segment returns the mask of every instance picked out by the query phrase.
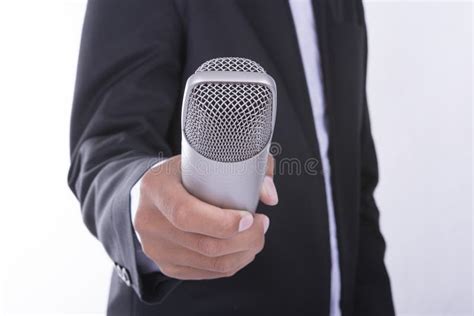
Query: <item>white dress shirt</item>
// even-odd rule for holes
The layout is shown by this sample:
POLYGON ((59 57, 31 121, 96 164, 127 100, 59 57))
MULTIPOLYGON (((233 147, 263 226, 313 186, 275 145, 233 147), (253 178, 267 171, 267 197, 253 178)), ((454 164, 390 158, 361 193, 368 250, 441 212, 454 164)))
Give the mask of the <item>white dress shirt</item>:
MULTIPOLYGON (((328 123, 326 114, 319 52, 317 38, 317 33, 315 19, 311 0, 289 0, 304 69, 307 86, 309 94, 321 158, 321 163, 323 169, 328 212, 331 255, 331 283, 330 316, 341 316, 339 304, 341 287, 335 216, 334 211, 334 205, 332 195, 330 162, 328 156, 329 139, 328 134, 328 123)), ((158 266, 144 255, 140 247, 137 247, 137 259, 140 271, 145 273, 159 270, 158 266)), ((131 211, 132 219, 134 219, 138 206, 140 181, 132 188, 131 195, 131 211)))
POLYGON ((341 314, 339 305, 341 284, 340 278, 339 259, 335 218, 331 182, 331 171, 330 162, 328 156, 329 141, 328 132, 328 123, 325 106, 319 50, 317 38, 317 32, 313 8, 311 0, 290 0, 289 2, 295 26, 300 52, 302 58, 307 86, 309 94, 318 142, 324 176, 325 188, 327 204, 329 224, 329 231, 331 254, 331 287, 330 316, 338 316, 341 314))

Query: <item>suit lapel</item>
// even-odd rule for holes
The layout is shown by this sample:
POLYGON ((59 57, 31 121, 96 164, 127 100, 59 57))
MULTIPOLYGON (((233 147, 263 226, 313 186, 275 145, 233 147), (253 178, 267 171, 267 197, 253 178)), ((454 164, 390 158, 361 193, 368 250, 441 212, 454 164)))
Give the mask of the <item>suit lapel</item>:
MULTIPOLYGON (((316 158, 320 160, 319 144, 317 139, 311 104, 306 81, 303 64, 299 49, 298 40, 288 0, 239 0, 242 11, 249 21, 277 71, 278 78, 275 79, 280 81, 279 89, 283 87, 290 99, 292 107, 301 123, 301 127, 293 126, 288 128, 302 128, 308 147, 316 158)), ((327 10, 326 5, 318 2, 315 7, 318 41, 322 64, 324 92, 329 115, 331 115, 331 101, 328 96, 331 88, 331 79, 328 74, 330 70, 330 46, 327 33, 331 31, 327 26, 327 10)), ((329 278, 330 264, 329 233, 327 205, 321 197, 316 212, 318 221, 321 225, 321 238, 317 238, 321 248, 327 250, 326 254, 321 253, 321 257, 327 256, 327 261, 322 260, 320 268, 324 276, 320 281, 326 289, 324 299, 329 306, 329 296, 330 282, 329 278)), ((321 177, 315 177, 318 181, 314 182, 322 186, 320 190, 324 190, 324 184, 321 177)), ((329 136, 332 141, 333 132, 330 126, 329 136)), ((333 116, 329 121, 333 123, 333 116)), ((330 313, 328 309, 326 314, 330 313)))
POLYGON ((272 62, 275 66, 281 85, 286 91, 290 98, 295 111, 297 114, 302 126, 307 143, 316 157, 319 157, 319 150, 315 131, 311 105, 307 88, 303 65, 298 46, 297 38, 289 6, 288 1, 284 0, 263 1, 255 0, 242 0, 238 2, 243 13, 253 28, 272 62))
MULTIPOLYGON (((325 101, 326 113, 329 123, 329 130, 328 132, 330 140, 329 144, 332 144, 331 138, 334 134, 332 130, 334 126, 334 113, 332 113, 334 109, 332 105, 331 95, 330 90, 331 92, 330 68, 331 64, 330 60, 329 33, 332 29, 328 27, 328 11, 327 2, 324 0, 313 0, 313 10, 315 18, 318 38, 318 44, 321 64, 324 96, 325 101)), ((330 156, 332 151, 330 147, 329 152, 330 156)), ((336 0, 335 3, 339 3, 336 0)))

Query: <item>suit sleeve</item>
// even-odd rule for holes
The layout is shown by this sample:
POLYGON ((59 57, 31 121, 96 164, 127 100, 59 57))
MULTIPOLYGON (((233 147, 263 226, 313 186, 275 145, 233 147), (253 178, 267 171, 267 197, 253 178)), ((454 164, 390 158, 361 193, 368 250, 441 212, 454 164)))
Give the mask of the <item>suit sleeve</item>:
POLYGON ((130 190, 146 171, 163 157, 170 157, 173 153, 168 136, 171 124, 179 108, 179 96, 182 66, 182 24, 172 0, 146 0, 138 1, 116 0, 89 0, 87 7, 83 31, 72 113, 70 137, 71 155, 71 164, 68 176, 68 184, 80 202, 83 219, 88 229, 103 245, 107 253, 115 264, 127 270, 130 278, 130 285, 144 302, 154 303, 162 301, 170 291, 178 285, 179 281, 168 278, 158 272, 142 276, 137 269, 136 242, 130 216, 130 190))
MULTIPOLYGON (((361 187, 359 240, 356 282, 355 304, 356 310, 355 315, 362 316, 377 316, 382 315, 387 316, 394 315, 394 310, 390 282, 384 262, 384 256, 386 247, 385 242, 380 230, 379 221, 379 211, 374 198, 374 191, 378 182, 378 166, 374 143, 372 136, 366 95, 365 93, 363 107, 361 137, 361 187)), ((367 36, 365 31, 365 68, 367 70, 367 36)))

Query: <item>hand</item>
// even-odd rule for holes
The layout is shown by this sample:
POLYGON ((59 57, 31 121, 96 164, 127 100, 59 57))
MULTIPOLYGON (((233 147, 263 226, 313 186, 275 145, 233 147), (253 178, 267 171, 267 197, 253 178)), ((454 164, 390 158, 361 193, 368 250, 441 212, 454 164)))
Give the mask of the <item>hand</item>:
MULTIPOLYGON (((212 279, 231 276, 254 260, 255 256, 263 249, 265 240, 264 236, 269 226, 269 218, 262 214, 252 214, 247 211, 224 209, 208 204, 189 194, 183 186, 181 180, 181 156, 175 156, 162 164, 148 171, 142 179, 140 190, 140 200, 134 223, 135 229, 140 237, 144 253, 157 264, 163 274, 178 279, 189 280, 212 279)), ((267 174, 264 180, 260 197, 261 201, 268 205, 274 205, 278 203, 278 196, 272 179, 274 160, 269 154, 267 166, 267 174)))

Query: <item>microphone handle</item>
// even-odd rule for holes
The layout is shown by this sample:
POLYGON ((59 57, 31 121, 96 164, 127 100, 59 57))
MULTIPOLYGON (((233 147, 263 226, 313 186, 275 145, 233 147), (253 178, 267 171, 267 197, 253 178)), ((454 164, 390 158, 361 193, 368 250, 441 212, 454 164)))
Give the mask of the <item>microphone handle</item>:
POLYGON ((194 150, 187 141, 184 135, 182 135, 182 157, 181 164, 183 185, 190 194, 208 203, 222 208, 244 210, 255 213, 259 200, 260 189, 265 175, 268 154, 270 143, 258 154, 250 159, 239 162, 221 162, 209 159, 203 156, 194 150))

